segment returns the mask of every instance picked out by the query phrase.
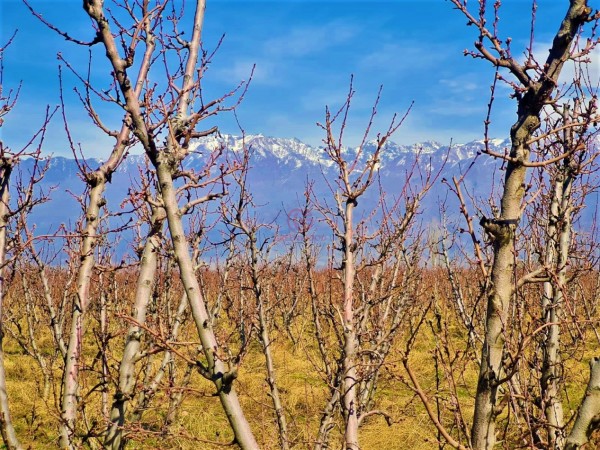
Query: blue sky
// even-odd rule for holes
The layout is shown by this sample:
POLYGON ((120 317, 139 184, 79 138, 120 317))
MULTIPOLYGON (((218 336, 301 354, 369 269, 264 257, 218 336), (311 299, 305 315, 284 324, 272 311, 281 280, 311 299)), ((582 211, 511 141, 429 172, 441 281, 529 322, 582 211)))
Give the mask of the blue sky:
MULTIPOLYGON (((338 107, 347 95, 349 78, 353 74, 356 93, 348 135, 348 145, 355 144, 364 127, 379 86, 384 85, 376 126, 382 130, 394 113, 403 114, 414 100, 413 109, 404 125, 393 138, 398 143, 411 143, 428 140, 463 142, 482 138, 485 112, 494 71, 486 62, 463 56, 463 49, 472 47, 477 30, 465 26, 466 20, 445 0, 404 0, 381 2, 353 1, 208 1, 204 29, 204 47, 211 50, 223 33, 226 37, 205 78, 204 85, 209 94, 220 95, 248 77, 252 65, 256 64, 255 75, 245 100, 238 110, 238 117, 246 133, 297 138, 310 144, 319 144, 323 133, 314 123, 323 119, 325 105, 338 107)), ((5 54, 4 90, 22 83, 20 101, 2 128, 3 140, 16 149, 40 122, 46 105, 58 105, 58 52, 85 72, 88 50, 67 42, 34 19, 19 0, 1 0, 0 5, 2 42, 18 28, 15 41, 5 54)), ((72 92, 73 86, 80 86, 74 77, 66 76, 67 111, 74 136, 88 156, 106 156, 111 142, 92 126, 72 92)), ((32 4, 49 20, 83 39, 91 39, 93 32, 79 1, 31 0, 32 4)), ((500 36, 513 38, 513 54, 522 53, 529 38, 530 4, 528 0, 504 0, 501 12, 500 36)), ((539 50, 547 49, 566 9, 567 1, 545 0, 539 2, 536 37, 539 50)), ((506 137, 516 113, 508 88, 498 90, 492 125, 492 137, 506 137)), ((60 155, 69 155, 61 120, 54 120, 49 130, 45 151, 60 155)), ((232 115, 223 115, 216 122, 223 133, 240 134, 232 115)), ((94 73, 101 78, 109 72, 101 54, 96 51, 94 73)), ((110 122, 118 123, 120 116, 113 108, 101 106, 100 110, 110 122)), ((598 8, 598 1, 591 1, 592 6, 598 8)))

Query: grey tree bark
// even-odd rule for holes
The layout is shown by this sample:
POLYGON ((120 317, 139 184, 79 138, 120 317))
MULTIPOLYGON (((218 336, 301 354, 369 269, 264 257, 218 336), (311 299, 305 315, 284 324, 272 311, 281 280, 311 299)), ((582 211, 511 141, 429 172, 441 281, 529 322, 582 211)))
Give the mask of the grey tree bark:
MULTIPOLYGON (((559 450, 565 446, 564 415, 562 403, 560 396, 560 387, 563 381, 562 364, 560 353, 560 322, 564 298, 563 293, 567 283, 567 267, 571 242, 572 216, 574 211, 571 193, 576 174, 576 169, 571 158, 567 156, 555 170, 556 174, 553 181, 548 228, 548 240, 546 248, 546 265, 553 273, 550 280, 544 283, 542 303, 542 310, 544 314, 544 321, 548 326, 542 348, 543 356, 541 379, 541 392, 547 423, 548 444, 554 449, 559 450)), ((572 146, 576 145, 573 138, 573 129, 567 129, 564 133, 564 152, 569 152, 572 146)), ((569 119, 569 110, 566 106, 563 115, 563 120, 566 124, 569 119)))
POLYGON ((129 328, 119 370, 119 382, 117 390, 114 396, 110 414, 110 422, 104 444, 106 448, 117 450, 121 449, 123 445, 123 427, 125 423, 127 403, 135 393, 135 362, 139 352, 143 330, 141 326, 146 322, 146 310, 152 297, 158 261, 158 254, 161 243, 161 233, 165 217, 161 208, 154 208, 150 225, 150 231, 146 239, 140 262, 140 266, 135 295, 134 313, 135 323, 129 328))
POLYGON ((242 449, 255 449, 259 448, 252 431, 244 415, 236 392, 233 383, 237 375, 237 369, 231 371, 218 353, 219 346, 212 328, 212 321, 208 314, 199 284, 194 272, 187 242, 184 231, 173 182, 170 165, 160 157, 156 164, 156 169, 167 218, 168 224, 183 285, 188 298, 194 321, 197 327, 206 361, 205 366, 202 370, 215 385, 220 400, 235 435, 236 441, 242 449))
POLYGON ((495 420, 498 413, 498 392, 503 375, 504 329, 507 320, 513 293, 514 249, 513 235, 522 213, 521 209, 525 190, 525 179, 530 157, 530 140, 540 125, 540 113, 545 104, 550 100, 565 62, 569 57, 572 44, 582 25, 589 19, 591 11, 586 0, 571 0, 564 18, 555 36, 547 58, 536 79, 532 78, 523 65, 507 54, 498 38, 486 28, 484 20, 476 18, 469 13, 463 3, 457 0, 451 0, 479 30, 480 38, 476 45, 478 55, 490 61, 497 67, 506 67, 517 80, 523 91, 518 96, 517 120, 511 129, 511 148, 508 157, 499 217, 482 219, 481 223, 493 242, 494 257, 491 273, 491 280, 488 298, 484 341, 475 402, 475 407, 471 432, 471 446, 477 450, 492 450, 496 442, 495 420), (492 51, 486 46, 489 41, 492 51))
MULTIPOLYGON (((60 439, 59 444, 61 448, 74 450, 77 446, 74 440, 76 425, 78 400, 79 368, 82 343, 84 332, 84 318, 90 304, 89 292, 92 274, 95 263, 94 250, 98 238, 97 234, 101 210, 105 203, 103 196, 107 182, 122 161, 124 153, 130 144, 129 139, 132 125, 129 114, 126 115, 119 133, 115 133, 116 142, 107 161, 92 173, 85 175, 89 188, 88 199, 80 253, 80 262, 77 278, 77 292, 73 299, 73 309, 71 315, 71 329, 68 342, 62 386, 60 439)), ((128 90, 135 99, 139 98, 150 66, 154 45, 150 39, 147 43, 143 59, 142 59, 134 90, 128 80, 128 90)), ((113 40, 107 50, 109 54, 118 54, 113 40)), ((84 8, 95 11, 96 6, 92 6, 89 2, 84 1, 84 8)), ((106 39, 107 21, 103 19, 99 29, 104 29, 106 39)), ((118 66, 119 73, 122 74, 122 68, 118 66)), ((102 9, 102 1, 98 8, 102 9)))
MULTIPOLYGON (((174 175, 187 153, 187 144, 192 136, 200 136, 195 130, 196 125, 207 113, 206 108, 211 106, 204 105, 200 111, 190 114, 193 93, 198 89, 197 68, 205 6, 205 0, 196 0, 192 36, 183 47, 187 52, 181 87, 176 89, 176 100, 172 117, 167 118, 169 127, 166 148, 161 149, 150 128, 149 117, 143 112, 137 95, 133 92, 126 70, 132 62, 120 57, 109 22, 104 15, 103 2, 86 0, 83 7, 98 27, 98 35, 105 47, 125 102, 125 108, 131 117, 133 131, 156 170, 160 193, 166 213, 167 222, 182 282, 198 332, 206 362, 197 366, 202 374, 214 383, 223 408, 235 435, 236 443, 243 449, 258 449, 258 445, 248 422, 243 412, 233 384, 237 375, 237 367, 230 368, 224 358, 219 352, 219 346, 212 327, 212 322, 195 273, 188 243, 185 235, 182 218, 191 203, 180 208, 178 202, 178 191, 174 184, 174 175)), ((219 100, 210 104, 218 106, 219 100)))
POLYGON ((590 362, 590 376, 587 388, 571 432, 566 440, 565 450, 577 450, 586 444, 594 431, 600 428, 600 357, 594 357, 590 362))
MULTIPOLYGON (((548 280, 544 285, 542 303, 545 323, 549 324, 542 350, 543 354, 543 363, 541 381, 541 392, 545 407, 545 414, 547 422, 548 443, 557 449, 561 449, 564 443, 563 430, 564 425, 562 404, 559 397, 559 383, 562 377, 559 372, 561 368, 560 363, 560 327, 558 322, 562 299, 562 285, 558 285, 548 280)), ((549 238, 546 249, 546 264, 551 268, 557 267, 557 237, 570 232, 570 230, 564 229, 557 233, 557 223, 559 219, 559 202, 563 196, 563 183, 558 179, 555 185, 551 202, 551 215, 548 230, 549 238)), ((562 244, 558 251, 561 261, 566 249, 568 255, 568 241, 565 249, 562 244)), ((559 274, 561 274, 564 282, 564 270, 559 270, 559 274)))
POLYGON ((354 240, 353 236, 354 226, 353 212, 357 201, 352 197, 345 201, 344 224, 344 232, 342 246, 344 254, 342 263, 344 268, 343 275, 343 339, 342 380, 341 393, 342 405, 345 421, 344 439, 346 450, 359 450, 358 433, 359 424, 357 390, 358 381, 357 370, 357 342, 354 297, 355 264, 354 257, 354 240))
POLYGON ((0 431, 4 443, 8 449, 14 450, 18 450, 22 449, 14 428, 10 412, 6 381, 6 376, 4 360, 3 342, 4 336, 4 326, 3 322, 5 286, 4 279, 6 260, 7 230, 8 224, 7 220, 9 216, 9 184, 14 162, 13 158, 3 153, 0 157, 0 431))

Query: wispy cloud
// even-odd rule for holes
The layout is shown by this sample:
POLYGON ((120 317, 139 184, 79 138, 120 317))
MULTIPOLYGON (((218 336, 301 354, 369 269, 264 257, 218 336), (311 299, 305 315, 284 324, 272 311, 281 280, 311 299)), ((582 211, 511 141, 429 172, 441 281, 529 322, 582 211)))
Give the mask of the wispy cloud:
POLYGON ((443 78, 438 81, 445 91, 451 94, 462 94, 476 91, 482 88, 482 84, 475 74, 471 73, 455 75, 453 78, 443 78))
POLYGON ((264 85, 277 85, 282 83, 282 76, 278 72, 276 63, 265 58, 252 59, 245 57, 237 59, 234 59, 228 62, 228 64, 215 70, 218 77, 223 78, 234 84, 244 81, 248 81, 252 75, 252 83, 264 85))
MULTIPOLYGON (((323 111, 326 105, 333 111, 338 109, 347 101, 349 93, 349 78, 339 83, 339 86, 326 88, 317 86, 307 90, 300 100, 300 106, 306 111, 323 111)), ((376 92, 371 89, 355 88, 355 92, 351 100, 351 111, 355 112, 368 110, 370 111, 373 106, 376 99, 376 92)))
MULTIPOLYGON (((582 56, 575 61, 571 60, 567 61, 563 67, 559 79, 559 84, 570 84, 577 76, 581 76, 582 79, 590 81, 593 85, 597 85, 600 79, 600 48, 596 47, 587 54, 582 56)), ((537 63, 543 66, 548 56, 552 44, 549 42, 536 42, 533 48, 533 56, 537 63)), ((581 50, 575 49, 576 54, 581 50)))
POLYGON ((359 32, 359 27, 337 19, 321 25, 298 25, 273 36, 253 48, 242 57, 230 59, 224 66, 214 70, 221 77, 235 81, 247 80, 254 66, 253 83, 268 86, 280 85, 292 82, 299 75, 293 71, 296 64, 302 64, 303 72, 314 71, 321 71, 325 68, 318 66, 309 66, 303 60, 317 54, 322 55, 339 45, 348 44, 359 32))
POLYGON ((484 117, 486 110, 486 106, 480 102, 470 102, 463 99, 451 98, 444 98, 427 108, 428 112, 442 116, 453 117, 459 116, 462 117, 477 116, 484 117))
POLYGON ((421 70, 431 70, 440 65, 447 56, 444 52, 437 48, 437 45, 418 41, 406 40, 400 43, 396 42, 385 43, 374 51, 363 56, 359 64, 360 69, 375 71, 379 72, 383 71, 387 72, 391 71, 396 72, 400 70, 407 72, 415 72, 421 70))
POLYGON ((292 28, 285 33, 269 39, 265 42, 263 47, 265 55, 277 58, 288 58, 303 57, 322 52, 338 45, 348 42, 360 32, 360 27, 343 21, 333 21, 322 25, 299 26, 292 28))

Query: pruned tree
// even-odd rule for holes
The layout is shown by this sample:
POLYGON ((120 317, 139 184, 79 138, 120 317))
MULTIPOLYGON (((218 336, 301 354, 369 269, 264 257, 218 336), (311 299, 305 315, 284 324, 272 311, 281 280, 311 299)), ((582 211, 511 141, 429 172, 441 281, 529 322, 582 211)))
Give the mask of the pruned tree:
POLYGON ((335 114, 326 108, 325 122, 319 126, 325 131, 324 149, 335 173, 334 181, 328 182, 334 201, 333 205, 307 194, 309 200, 298 220, 298 229, 302 237, 304 258, 308 274, 308 285, 324 377, 331 389, 315 442, 315 449, 328 448, 329 434, 333 426, 335 410, 339 407, 343 420, 343 444, 346 449, 359 449, 359 428, 367 417, 381 415, 391 425, 392 419, 388 413, 374 407, 374 396, 380 371, 403 324, 403 319, 418 291, 420 246, 421 238, 414 229, 420 203, 436 178, 436 174, 419 167, 418 157, 406 170, 406 181, 399 196, 388 203, 382 188, 379 184, 379 199, 361 215, 357 217, 358 202, 367 202, 365 192, 378 185, 379 173, 388 140, 403 122, 406 116, 393 118, 387 130, 372 141, 368 141, 379 101, 378 97, 361 141, 355 151, 344 147, 344 133, 354 91, 351 85, 347 100, 335 114), (310 242, 310 223, 309 206, 318 211, 334 238, 328 263, 330 278, 327 295, 316 290, 314 245, 310 242), (328 337, 334 335, 336 352, 327 351, 328 337))
MULTIPOLYGON (((83 81, 85 94, 80 96, 84 107, 91 118, 92 122, 115 141, 109 157, 97 168, 93 170, 83 163, 80 167, 86 186, 84 214, 85 223, 81 232, 82 237, 79 253, 79 263, 77 269, 76 293, 73 297, 71 317, 71 329, 69 334, 63 379, 61 407, 62 423, 60 429, 61 437, 60 448, 75 448, 76 427, 78 404, 79 369, 83 337, 85 333, 85 315, 91 303, 90 290, 92 274, 95 264, 95 249, 98 243, 98 230, 102 208, 105 204, 104 194, 106 187, 112 176, 124 159, 127 151, 134 143, 131 137, 132 124, 130 115, 126 112, 119 130, 112 130, 103 123, 99 114, 94 110, 92 95, 97 94, 101 99, 111 101, 110 94, 102 94, 92 86, 88 77, 79 74, 66 62, 67 66, 83 81)), ((155 47, 149 32, 146 36, 147 40, 139 39, 139 29, 131 38, 130 44, 127 48, 132 56, 140 44, 145 44, 144 52, 139 65, 136 79, 129 86, 132 95, 138 99, 143 90, 151 63, 155 47)), ((25 3, 33 14, 46 25, 76 44, 88 47, 97 44, 97 39, 85 42, 70 37, 48 22, 26 2, 25 3)), ((71 136, 61 92, 61 99, 63 107, 63 117, 72 152, 78 159, 78 149, 71 136)), ((144 14, 145 31, 156 25, 147 14, 144 14)), ((111 99, 115 104, 120 102, 115 99, 111 99)))
POLYGON ((507 155, 495 155, 486 147, 484 152, 506 160, 506 172, 498 217, 483 218, 481 224, 493 242, 494 258, 490 273, 491 280, 487 294, 488 302, 484 339, 471 434, 471 444, 474 449, 492 449, 496 441, 495 422, 499 412, 499 390, 501 382, 506 376, 503 365, 507 319, 513 296, 514 253, 515 249, 513 236, 522 216, 522 204, 526 189, 526 176, 528 167, 550 163, 546 161, 531 163, 531 147, 541 123, 541 115, 544 107, 552 102, 562 69, 567 61, 576 56, 573 47, 584 24, 596 19, 586 0, 570 0, 564 19, 561 23, 543 64, 537 64, 533 54, 533 40, 526 51, 526 59, 523 63, 513 55, 510 42, 500 38, 498 34, 498 10, 501 4, 497 1, 492 8, 492 29, 487 26, 488 2, 481 0, 477 12, 473 13, 462 0, 451 0, 454 5, 478 31, 478 37, 475 43, 475 51, 466 54, 486 60, 500 70, 507 70, 513 78, 509 83, 513 89, 517 105, 517 120, 510 130, 511 146, 507 155))
POLYGON ((134 141, 139 143, 156 171, 159 198, 163 208, 181 278, 200 338, 205 361, 195 364, 201 373, 214 384, 234 432, 236 442, 243 448, 256 448, 257 444, 241 409, 233 383, 237 375, 237 368, 220 353, 220 346, 212 329, 212 321, 195 272, 188 242, 185 237, 183 217, 203 202, 219 197, 222 193, 209 190, 215 182, 222 179, 233 168, 223 167, 213 174, 213 164, 209 163, 203 172, 183 171, 180 165, 190 152, 190 140, 213 133, 216 129, 197 131, 202 120, 237 105, 224 106, 225 101, 236 93, 236 89, 218 99, 207 101, 202 96, 202 76, 211 56, 201 48, 201 39, 205 2, 198 0, 193 7, 192 33, 187 41, 178 29, 185 10, 170 1, 159 2, 155 5, 148 1, 119 4, 125 16, 118 18, 106 9, 103 1, 84 1, 83 8, 93 23, 95 36, 91 41, 78 40, 45 21, 41 14, 34 12, 37 17, 68 40, 82 46, 99 46, 103 48, 111 71, 109 90, 104 90, 94 86, 89 77, 76 74, 85 86, 84 105, 96 126, 117 140, 109 159, 97 170, 85 174, 90 191, 81 252, 80 278, 73 308, 72 327, 63 387, 63 424, 61 432, 61 446, 73 449, 76 432, 78 363, 83 333, 82 317, 89 305, 89 281, 94 262, 93 253, 99 209, 102 205, 101 195, 107 182, 134 141), (119 107, 125 113, 121 131, 111 131, 93 107, 92 96, 119 107), (184 193, 205 188, 205 196, 192 199, 184 193), (149 72, 160 67, 156 77, 162 81, 152 84, 147 81, 149 72), (138 72, 134 79, 130 74, 131 70, 138 72), (184 186, 176 186, 180 179, 184 186))
MULTIPOLYGON (((41 151, 44 141, 48 124, 56 111, 46 107, 45 117, 39 128, 21 148, 13 149, 9 143, 0 138, 0 432, 5 446, 10 449, 21 449, 22 447, 16 434, 10 412, 5 369, 3 344, 6 326, 5 319, 8 315, 5 309, 5 297, 9 287, 8 282, 14 279, 17 259, 35 243, 29 240, 22 242, 23 224, 23 216, 30 212, 35 206, 47 200, 46 196, 38 191, 37 184, 42 180, 48 164, 41 159, 41 151), (30 157, 34 160, 33 169, 29 174, 14 176, 22 159, 30 157), (16 187, 17 196, 11 199, 10 191, 16 187)), ((15 38, 16 32, 0 49, 0 131, 5 125, 6 117, 17 104, 20 88, 7 90, 3 83, 4 59, 5 51, 15 38)))
MULTIPOLYGON (((159 20, 167 2, 152 10, 146 1, 142 6, 142 18, 134 23, 132 45, 122 57, 112 29, 113 25, 121 29, 121 35, 126 36, 130 33, 115 21, 111 23, 105 13, 103 2, 85 2, 83 7, 97 28, 97 40, 105 49, 124 108, 130 121, 130 128, 156 170, 160 194, 181 278, 201 342, 205 360, 197 364, 198 369, 209 380, 213 382, 235 436, 236 443, 245 449, 258 448, 255 438, 243 413, 233 383, 238 374, 234 362, 226 359, 219 351, 220 347, 212 327, 212 321, 195 272, 184 230, 182 218, 187 212, 202 202, 219 195, 209 192, 206 197, 189 200, 180 206, 178 195, 183 188, 176 188, 174 181, 178 178, 184 179, 185 189, 192 187, 200 188, 212 185, 213 177, 222 178, 224 173, 212 175, 209 167, 204 173, 183 172, 179 167, 190 151, 190 139, 210 134, 216 130, 202 131, 196 130, 202 120, 216 114, 224 108, 224 101, 236 91, 216 100, 205 101, 202 96, 201 81, 206 60, 198 60, 201 49, 201 34, 204 17, 205 1, 199 0, 195 3, 192 33, 189 41, 184 41, 176 27, 180 17, 172 4, 174 31, 173 35, 155 33, 152 19, 159 20), (147 89, 142 102, 126 70, 134 65, 136 44, 142 40, 141 35, 147 40, 147 49, 153 49, 156 42, 166 49, 171 49, 183 62, 173 70, 164 74, 167 86, 164 95, 147 89)), ((149 67, 150 60, 147 65, 144 60, 140 67, 149 67)))
POLYGON ((277 243, 276 231, 273 236, 267 225, 261 225, 252 209, 254 205, 247 181, 250 166, 251 148, 244 147, 242 154, 238 156, 238 166, 242 169, 233 175, 236 197, 221 205, 223 219, 228 229, 230 245, 238 246, 238 258, 241 258, 240 289, 250 290, 255 302, 253 309, 255 313, 252 322, 265 359, 266 378, 278 431, 279 446, 283 450, 288 450, 291 446, 286 413, 278 384, 273 353, 273 312, 275 304, 272 299, 269 279, 273 279, 278 267, 276 261, 271 260, 270 252, 277 243))

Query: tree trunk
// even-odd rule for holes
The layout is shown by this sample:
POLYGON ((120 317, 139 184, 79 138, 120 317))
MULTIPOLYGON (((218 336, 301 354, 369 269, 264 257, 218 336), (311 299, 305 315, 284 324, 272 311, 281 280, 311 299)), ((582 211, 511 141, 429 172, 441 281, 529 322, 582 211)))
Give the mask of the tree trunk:
POLYGON ((358 381, 356 364, 357 360, 357 345, 356 327, 354 313, 353 292, 355 272, 353 233, 353 214, 355 203, 353 199, 347 199, 345 207, 344 224, 345 228, 344 241, 344 271, 343 275, 344 293, 343 315, 344 341, 342 368, 343 372, 342 387, 342 401, 345 424, 344 436, 345 450, 359 450, 358 433, 359 423, 358 419, 357 386, 358 381))
POLYGON ((547 423, 548 444, 554 449, 559 450, 564 447, 564 420, 563 409, 559 394, 559 390, 562 377, 560 354, 560 329, 559 322, 563 299, 563 290, 566 286, 566 274, 571 235, 571 188, 573 180, 569 168, 570 162, 567 158, 562 165, 555 181, 551 202, 546 263, 550 268, 556 271, 556 280, 544 282, 544 295, 542 303, 545 323, 549 324, 545 340, 543 344, 543 360, 541 382, 541 391, 547 423))
POLYGON ((590 362, 590 377, 588 385, 574 424, 570 434, 566 441, 565 450, 577 450, 587 443, 592 433, 600 427, 600 357, 595 357, 590 362))
POLYGON ((235 435, 236 442, 243 450, 258 449, 258 445, 241 408, 233 383, 237 375, 235 371, 229 371, 218 353, 219 347, 212 328, 212 321, 208 314, 206 306, 194 269, 187 242, 177 201, 171 170, 168 162, 163 159, 169 156, 161 154, 155 164, 160 190, 167 216, 168 225, 181 278, 199 335, 206 361, 206 372, 215 385, 222 405, 235 435))
POLYGON ((122 449, 123 428, 127 403, 134 393, 135 383, 135 361, 139 351, 143 329, 139 326, 144 324, 146 320, 146 311, 152 295, 158 261, 158 253, 161 243, 160 235, 164 219, 160 210, 153 213, 150 232, 146 240, 140 262, 140 271, 137 282, 134 309, 134 316, 136 323, 129 328, 119 371, 119 384, 113 400, 110 416, 110 423, 104 443, 105 447, 115 450, 122 449))
POLYGON ((4 277, 6 258, 6 246, 9 205, 9 185, 13 161, 3 156, 1 162, 0 191, 0 431, 6 448, 13 450, 18 450, 22 449, 21 445, 18 439, 11 419, 7 389, 3 347, 4 329, 4 296, 6 287, 4 284, 4 277))
POLYGON ((526 164, 530 157, 530 146, 529 141, 540 125, 540 112, 555 90, 557 81, 563 66, 569 55, 571 45, 581 26, 588 18, 591 11, 585 0, 571 0, 567 13, 555 37, 546 62, 543 67, 544 72, 537 81, 524 77, 514 65, 509 65, 514 74, 522 81, 528 80, 527 90, 518 98, 517 122, 511 128, 511 149, 506 167, 505 183, 501 203, 500 218, 482 219, 481 224, 493 241, 494 257, 491 274, 491 282, 488 298, 485 333, 480 370, 478 381, 472 430, 472 447, 476 450, 492 450, 495 444, 495 422, 499 381, 503 378, 502 361, 504 349, 504 330, 507 320, 513 289, 512 281, 515 255, 513 238, 516 225, 521 217, 521 206, 525 192, 526 164))
POLYGON ((92 273, 95 264, 94 251, 101 207, 104 203, 103 195, 105 187, 105 177, 100 177, 90 190, 88 206, 86 212, 86 223, 84 231, 82 232, 83 240, 80 252, 81 262, 78 273, 77 282, 77 292, 74 297, 71 321, 71 331, 69 337, 62 384, 60 439, 59 444, 62 449, 73 449, 77 448, 73 441, 73 436, 75 432, 78 401, 79 369, 84 329, 84 317, 89 305, 89 295, 92 273))
POLYGON ((262 298, 258 298, 258 309, 260 328, 260 341, 262 345, 265 358, 267 372, 267 376, 266 380, 269 388, 278 427, 280 446, 282 450, 289 450, 289 444, 287 428, 287 423, 283 406, 279 393, 271 348, 271 341, 268 328, 266 316, 264 310, 265 306, 262 298))

